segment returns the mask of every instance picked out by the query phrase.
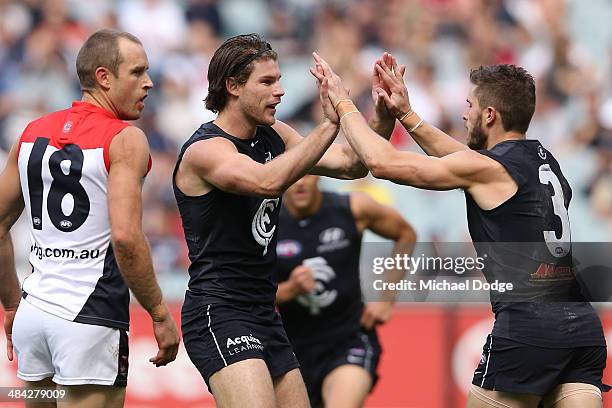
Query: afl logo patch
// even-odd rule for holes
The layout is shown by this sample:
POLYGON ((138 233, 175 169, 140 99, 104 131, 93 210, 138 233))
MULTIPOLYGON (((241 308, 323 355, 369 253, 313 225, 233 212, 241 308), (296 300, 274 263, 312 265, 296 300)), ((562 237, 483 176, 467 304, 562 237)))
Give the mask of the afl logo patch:
POLYGON ((64 220, 60 221, 60 227, 64 229, 68 229, 72 227, 72 222, 68 220, 64 220))
POLYGON ((298 241, 292 240, 284 240, 277 243, 277 256, 283 258, 288 258, 296 256, 300 254, 302 250, 302 246, 298 241))
POLYGON ((540 144, 538 147, 538 156, 543 160, 545 160, 547 156, 546 152, 542 146, 540 144))

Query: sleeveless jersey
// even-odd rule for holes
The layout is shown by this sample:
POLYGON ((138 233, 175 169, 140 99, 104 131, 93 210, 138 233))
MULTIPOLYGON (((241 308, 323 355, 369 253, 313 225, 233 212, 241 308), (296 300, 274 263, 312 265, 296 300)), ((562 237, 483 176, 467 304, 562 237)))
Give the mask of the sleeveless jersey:
POLYGON ((485 259, 483 272, 488 281, 513 282, 514 290, 503 293, 491 291, 492 309, 496 316, 492 335, 534 345, 548 347, 572 347, 605 345, 601 324, 595 311, 582 294, 574 273, 568 212, 572 191, 555 158, 536 140, 509 140, 498 144, 490 150, 482 150, 478 152, 499 162, 519 186, 516 194, 493 210, 482 210, 466 191, 468 225, 471 236, 478 254, 485 259))
POLYGON ((284 140, 269 126, 257 126, 255 137, 244 140, 226 133, 210 121, 202 125, 182 147, 174 170, 173 183, 174 193, 180 213, 191 262, 189 269, 190 278, 184 308, 197 307, 203 304, 237 302, 273 305, 277 288, 272 276, 276 258, 275 247, 281 198, 263 198, 252 195, 233 194, 216 188, 201 196, 187 196, 177 187, 175 179, 176 172, 186 150, 194 143, 216 137, 222 137, 232 142, 240 153, 248 156, 255 161, 264 164, 285 151, 284 140))
POLYGON ((111 245, 111 234, 107 201, 107 179, 110 165, 108 152, 112 138, 129 125, 117 119, 109 111, 85 102, 74 102, 71 108, 53 113, 32 122, 25 128, 18 145, 18 162, 21 186, 31 233, 31 253, 29 258, 33 272, 25 279, 22 287, 26 300, 38 308, 67 320, 128 330, 129 322, 129 292, 117 266, 111 245))
POLYGON ((359 331, 363 306, 359 275, 359 264, 361 240, 351 208, 348 195, 324 192, 320 210, 309 218, 295 219, 284 206, 281 211, 278 243, 276 249, 278 257, 277 266, 277 276, 278 282, 286 281, 295 267, 302 264, 311 268, 316 282, 316 287, 313 293, 299 296, 291 301, 278 305, 287 334, 296 347, 319 343, 328 344, 345 339, 359 331))

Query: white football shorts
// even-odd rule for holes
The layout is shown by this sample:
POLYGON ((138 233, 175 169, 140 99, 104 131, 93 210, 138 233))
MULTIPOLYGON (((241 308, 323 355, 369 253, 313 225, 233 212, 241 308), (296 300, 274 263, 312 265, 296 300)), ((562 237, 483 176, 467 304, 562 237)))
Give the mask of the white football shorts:
POLYGON ((38 381, 51 377, 56 384, 65 385, 82 385, 89 384, 126 387, 127 383, 128 361, 128 336, 126 330, 73 322, 48 313, 30 304, 26 299, 22 299, 18 308, 12 330, 12 339, 18 362, 17 376, 24 381, 38 381))

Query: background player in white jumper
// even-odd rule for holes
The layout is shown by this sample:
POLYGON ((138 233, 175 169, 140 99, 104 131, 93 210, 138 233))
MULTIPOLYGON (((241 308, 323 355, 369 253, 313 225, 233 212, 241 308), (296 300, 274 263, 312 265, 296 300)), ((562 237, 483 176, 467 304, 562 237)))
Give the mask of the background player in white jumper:
POLYGON ((20 294, 8 244, 8 231, 26 207, 32 237, 30 261, 34 271, 22 283, 23 296, 11 327, 11 311, 5 326, 7 336, 11 334, 18 361, 18 375, 31 388, 56 386, 67 389, 68 397, 60 406, 118 407, 123 405, 127 381, 129 306, 129 287, 151 317, 159 352, 149 360, 159 367, 173 361, 178 350, 179 336, 154 275, 148 245, 141 228, 142 209, 141 194, 142 183, 150 165, 148 143, 142 130, 121 121, 138 119, 144 106, 144 100, 153 85, 149 77, 147 56, 139 40, 131 34, 112 30, 101 30, 89 37, 78 54, 76 67, 84 97, 69 109, 53 113, 30 123, 12 149, 0 179, 0 241, 4 242, 3 260, 2 303, 12 308, 20 294))

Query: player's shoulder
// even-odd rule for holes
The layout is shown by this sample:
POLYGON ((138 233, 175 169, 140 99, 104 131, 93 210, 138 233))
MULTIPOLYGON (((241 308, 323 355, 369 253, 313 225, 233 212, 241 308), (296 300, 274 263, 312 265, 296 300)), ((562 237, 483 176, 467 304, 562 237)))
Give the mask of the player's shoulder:
POLYGON ((117 150, 113 147, 120 145, 122 149, 129 148, 133 148, 138 149, 144 146, 148 147, 148 141, 146 135, 143 130, 136 126, 130 125, 128 124, 116 133, 116 135, 110 143, 111 150, 117 150))
POLYGON ((21 141, 24 142, 32 141, 43 134, 45 135, 50 133, 64 125, 67 116, 69 112, 68 108, 63 110, 55 111, 44 115, 35 119, 28 123, 23 132, 21 141))
POLYGON ((455 173, 464 175, 484 172, 502 167, 496 158, 487 150, 461 150, 444 156, 440 159, 447 163, 455 172, 455 173))

